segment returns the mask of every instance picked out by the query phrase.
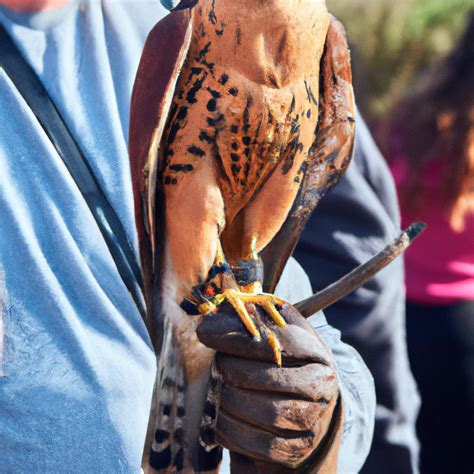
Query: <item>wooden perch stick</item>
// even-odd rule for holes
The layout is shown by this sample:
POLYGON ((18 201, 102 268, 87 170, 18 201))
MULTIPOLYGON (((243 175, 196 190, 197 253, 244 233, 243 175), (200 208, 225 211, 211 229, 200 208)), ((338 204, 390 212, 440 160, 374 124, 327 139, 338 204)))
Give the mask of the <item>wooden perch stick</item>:
POLYGON ((405 230, 400 233, 391 243, 369 260, 357 267, 352 271, 324 289, 308 298, 295 304, 296 309, 306 318, 326 308, 358 288, 368 281, 371 277, 384 268, 409 247, 416 237, 420 235, 426 227, 426 224, 419 222, 414 222, 405 230))

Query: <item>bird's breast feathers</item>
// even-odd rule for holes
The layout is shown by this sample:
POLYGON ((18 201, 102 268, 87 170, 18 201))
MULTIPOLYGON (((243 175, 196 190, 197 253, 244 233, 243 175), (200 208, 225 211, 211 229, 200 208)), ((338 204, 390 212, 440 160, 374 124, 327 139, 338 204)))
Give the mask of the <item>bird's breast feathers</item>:
POLYGON ((181 178, 201 166, 214 166, 226 201, 229 217, 238 212, 265 182, 279 164, 280 172, 288 175, 287 191, 292 194, 302 179, 305 159, 314 140, 318 117, 319 71, 321 57, 327 26, 326 16, 320 6, 312 9, 306 17, 298 10, 285 12, 287 22, 283 24, 277 14, 272 26, 272 8, 257 8, 254 17, 247 21, 244 15, 235 16, 235 6, 226 8, 219 3, 205 1, 195 7, 191 46, 179 78, 162 143, 163 163, 163 185, 169 186, 177 185, 181 178), (301 50, 302 38, 314 46, 303 55, 301 50))

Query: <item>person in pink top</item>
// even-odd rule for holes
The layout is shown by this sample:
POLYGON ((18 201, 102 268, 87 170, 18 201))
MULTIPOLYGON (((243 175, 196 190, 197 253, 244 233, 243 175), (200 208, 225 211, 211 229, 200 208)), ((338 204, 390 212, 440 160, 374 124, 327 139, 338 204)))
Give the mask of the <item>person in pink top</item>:
POLYGON ((467 29, 455 49, 433 69, 412 93, 402 99, 393 110, 384 130, 390 164, 397 185, 405 226, 415 220, 421 220, 428 224, 428 228, 406 253, 407 337, 411 365, 422 396, 422 405, 417 427, 421 445, 421 472, 429 474, 474 473, 474 202, 474 10, 470 16, 467 29))

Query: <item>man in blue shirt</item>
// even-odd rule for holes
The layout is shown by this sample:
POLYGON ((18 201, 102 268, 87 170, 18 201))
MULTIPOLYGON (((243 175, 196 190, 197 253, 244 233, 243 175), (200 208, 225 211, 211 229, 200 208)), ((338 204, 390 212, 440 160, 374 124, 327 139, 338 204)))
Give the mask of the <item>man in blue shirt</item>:
MULTIPOLYGON (((58 154, 8 75, 0 69, 0 258, 2 313, 4 334, 0 388, 0 472, 139 472, 156 366, 153 350, 143 321, 118 271, 89 208, 58 154)), ((136 68, 147 32, 166 12, 156 1, 71 2, 56 0, 0 0, 0 21, 44 85, 77 141, 108 199, 117 213, 132 248, 138 253, 134 222, 131 185, 127 151, 127 136, 130 96, 136 68)), ((313 323, 332 352, 337 364, 345 406, 345 430, 339 464, 341 472, 357 472, 369 451, 373 425, 374 393, 371 377, 357 352, 341 342, 339 333, 326 324, 323 314, 318 314, 313 323)), ((307 278, 298 265, 292 260, 279 285, 279 294, 292 302, 311 293, 307 278)))

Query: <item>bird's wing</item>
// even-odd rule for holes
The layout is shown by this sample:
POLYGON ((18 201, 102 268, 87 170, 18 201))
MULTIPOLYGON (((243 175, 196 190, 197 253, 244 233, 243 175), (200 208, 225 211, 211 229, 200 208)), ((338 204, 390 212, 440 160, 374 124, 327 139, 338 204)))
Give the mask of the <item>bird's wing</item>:
MULTIPOLYGON (((135 205, 135 213, 149 314, 153 314, 153 302, 152 287, 154 274, 158 271, 160 246, 163 241, 162 235, 161 212, 159 206, 161 189, 162 155, 159 149, 181 70, 188 54, 192 34, 193 0, 184 0, 168 15, 159 22, 148 35, 141 58, 132 93, 129 138, 129 150, 135 205)), ((185 400, 187 391, 182 361, 168 319, 155 317, 149 319, 148 324, 155 349, 159 355, 156 385, 143 457, 143 468, 146 473, 181 472, 188 462, 187 453, 191 448, 187 446, 183 435, 185 400)), ((209 452, 198 452, 198 461, 207 468, 201 471, 214 472, 220 460, 220 447, 209 452)), ((160 295, 154 294, 155 300, 160 295)))
POLYGON ((178 7, 165 17, 152 29, 147 38, 139 65, 132 93, 129 136, 129 150, 135 205, 135 213, 145 285, 145 291, 148 303, 150 303, 152 277, 155 270, 157 230, 157 211, 155 207, 161 169, 161 156, 159 148, 164 128, 167 120, 179 74, 188 53, 192 34, 192 20, 193 10, 183 1, 178 7))
POLYGON ((315 141, 309 152, 303 181, 295 201, 285 222, 273 240, 262 252, 265 273, 264 290, 273 293, 285 265, 296 245, 303 228, 320 199, 336 184, 345 172, 353 153, 355 129, 355 106, 353 92, 349 50, 344 29, 341 23, 332 16, 326 40, 325 51, 321 61, 319 119, 315 141))

